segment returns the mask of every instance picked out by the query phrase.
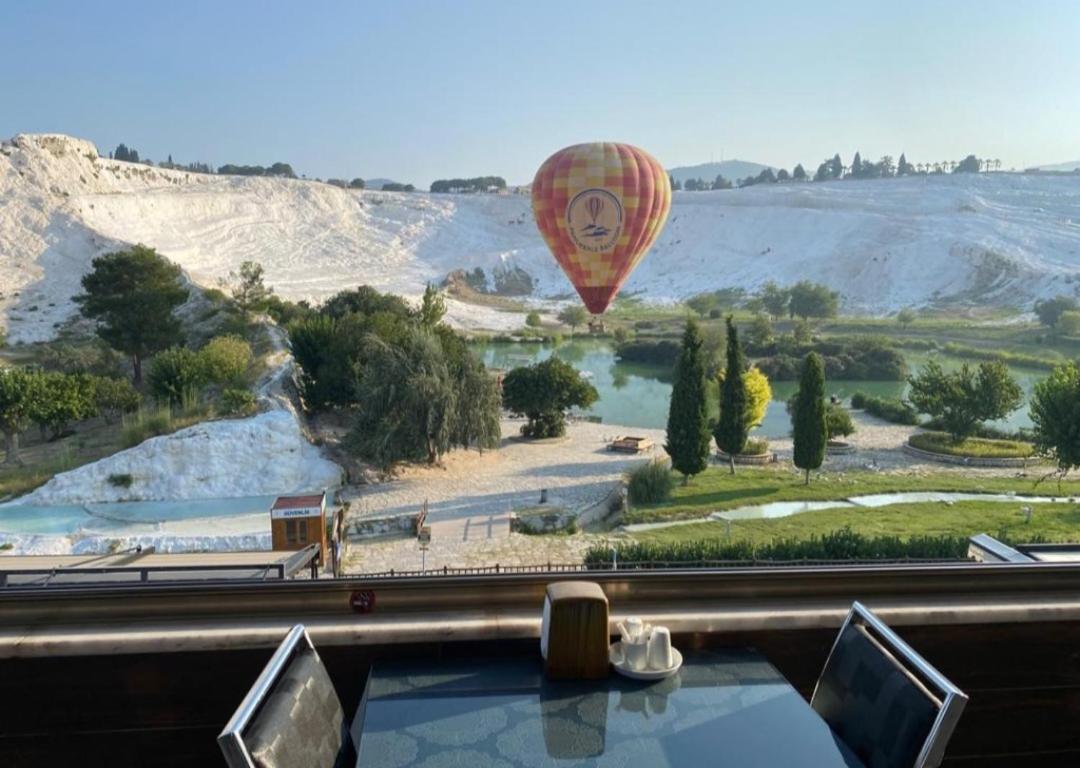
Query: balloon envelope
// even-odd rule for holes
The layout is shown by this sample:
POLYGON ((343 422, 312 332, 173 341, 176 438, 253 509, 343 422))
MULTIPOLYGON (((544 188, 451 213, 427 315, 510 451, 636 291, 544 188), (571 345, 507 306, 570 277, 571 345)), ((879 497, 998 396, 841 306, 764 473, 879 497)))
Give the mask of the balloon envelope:
POLYGON ((595 315, 605 311, 625 281, 659 235, 670 210, 671 189, 669 176, 659 162, 642 150, 625 144, 603 142, 574 145, 561 150, 546 160, 537 173, 532 186, 532 206, 537 225, 554 256, 575 287, 588 309, 595 315))

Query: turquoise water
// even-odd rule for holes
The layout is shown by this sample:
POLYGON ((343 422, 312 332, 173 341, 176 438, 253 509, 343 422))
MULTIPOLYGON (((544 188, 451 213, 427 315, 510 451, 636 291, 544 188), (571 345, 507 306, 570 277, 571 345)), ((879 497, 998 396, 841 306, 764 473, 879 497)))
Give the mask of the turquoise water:
MULTIPOLYGON (((671 370, 665 367, 620 362, 616 358, 612 344, 607 340, 581 339, 565 341, 558 346, 527 343, 490 343, 477 348, 484 363, 490 367, 508 369, 544 360, 554 354, 584 372, 598 391, 599 399, 586 413, 601 417, 604 423, 650 428, 665 428, 671 390, 671 370)), ((782 437, 789 433, 791 424, 784 404, 797 390, 797 382, 772 382, 774 398, 763 423, 755 433, 767 437, 782 437)), ((906 394, 907 382, 887 381, 827 381, 826 394, 846 398, 858 391, 881 397, 897 398, 906 394)), ((1012 373, 1024 391, 1025 402, 1036 382, 1047 375, 1046 371, 1012 368, 1012 373)), ((1010 429, 1031 425, 1026 405, 996 425, 1010 429)), ((905 353, 910 370, 914 371, 931 357, 926 353, 905 353)), ((938 355, 939 362, 948 370, 959 366, 962 361, 938 355)))
POLYGON ((257 514, 269 515, 269 509, 276 496, 256 496, 243 498, 103 503, 79 505, 60 505, 38 506, 11 504, 0 506, 0 533, 19 535, 51 535, 64 536, 80 533, 105 534, 130 532, 134 528, 148 529, 192 519, 225 519, 257 514))

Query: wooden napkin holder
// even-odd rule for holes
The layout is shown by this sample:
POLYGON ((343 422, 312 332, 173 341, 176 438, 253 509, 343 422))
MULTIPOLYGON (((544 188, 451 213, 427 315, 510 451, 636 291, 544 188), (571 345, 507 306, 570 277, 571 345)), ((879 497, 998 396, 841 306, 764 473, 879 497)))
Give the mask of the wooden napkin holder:
POLYGON ((546 590, 541 635, 541 652, 544 659, 545 676, 552 679, 597 679, 607 677, 609 672, 609 605, 606 595, 597 583, 583 581, 566 581, 549 584, 546 590))

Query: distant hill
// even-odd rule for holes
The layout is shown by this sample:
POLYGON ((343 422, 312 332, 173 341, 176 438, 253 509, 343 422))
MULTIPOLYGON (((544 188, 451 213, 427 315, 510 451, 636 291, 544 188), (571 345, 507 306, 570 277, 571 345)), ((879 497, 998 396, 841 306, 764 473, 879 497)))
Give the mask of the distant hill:
POLYGON ((1076 161, 1049 165, 1036 166, 1039 170, 1048 171, 1069 172, 1080 169, 1080 160, 1076 161))
POLYGON ((756 176, 771 166, 734 159, 721 162, 705 163, 693 166, 686 166, 668 169, 674 180, 684 183, 687 179, 700 178, 707 181, 713 181, 719 173, 732 182, 750 176, 756 176))

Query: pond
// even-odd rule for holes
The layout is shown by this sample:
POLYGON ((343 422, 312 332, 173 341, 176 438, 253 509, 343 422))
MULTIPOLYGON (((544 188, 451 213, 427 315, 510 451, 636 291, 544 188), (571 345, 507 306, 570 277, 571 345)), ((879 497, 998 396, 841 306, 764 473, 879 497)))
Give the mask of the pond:
MULTIPOLYGON (((666 425, 671 388, 671 371, 666 367, 618 361, 613 344, 605 339, 573 339, 558 344, 490 342, 476 347, 484 363, 492 368, 509 369, 537 362, 554 355, 573 365, 587 376, 598 391, 599 399, 587 412, 607 423, 625 426, 663 429, 666 425)), ((774 399, 757 434, 771 438, 786 436, 790 430, 790 421, 784 404, 797 390, 797 381, 772 382, 774 399)), ((907 382, 889 381, 836 381, 826 382, 826 394, 847 398, 857 391, 881 397, 896 398, 905 395, 907 382)), ((1018 368, 1010 368, 1024 392, 1025 406, 995 425, 1008 430, 1030 425, 1026 404, 1035 383, 1047 375, 1046 371, 1018 368)), ((931 357, 929 353, 903 352, 909 367, 914 372, 931 357)), ((948 371, 958 366, 962 361, 938 354, 937 358, 948 371)))
POLYGON ((104 551, 115 541, 131 544, 155 545, 161 551, 218 550, 267 546, 269 542, 269 509, 276 496, 255 496, 238 498, 171 501, 147 501, 38 506, 13 503, 0 505, 0 543, 11 544, 14 553, 25 554, 104 551))

